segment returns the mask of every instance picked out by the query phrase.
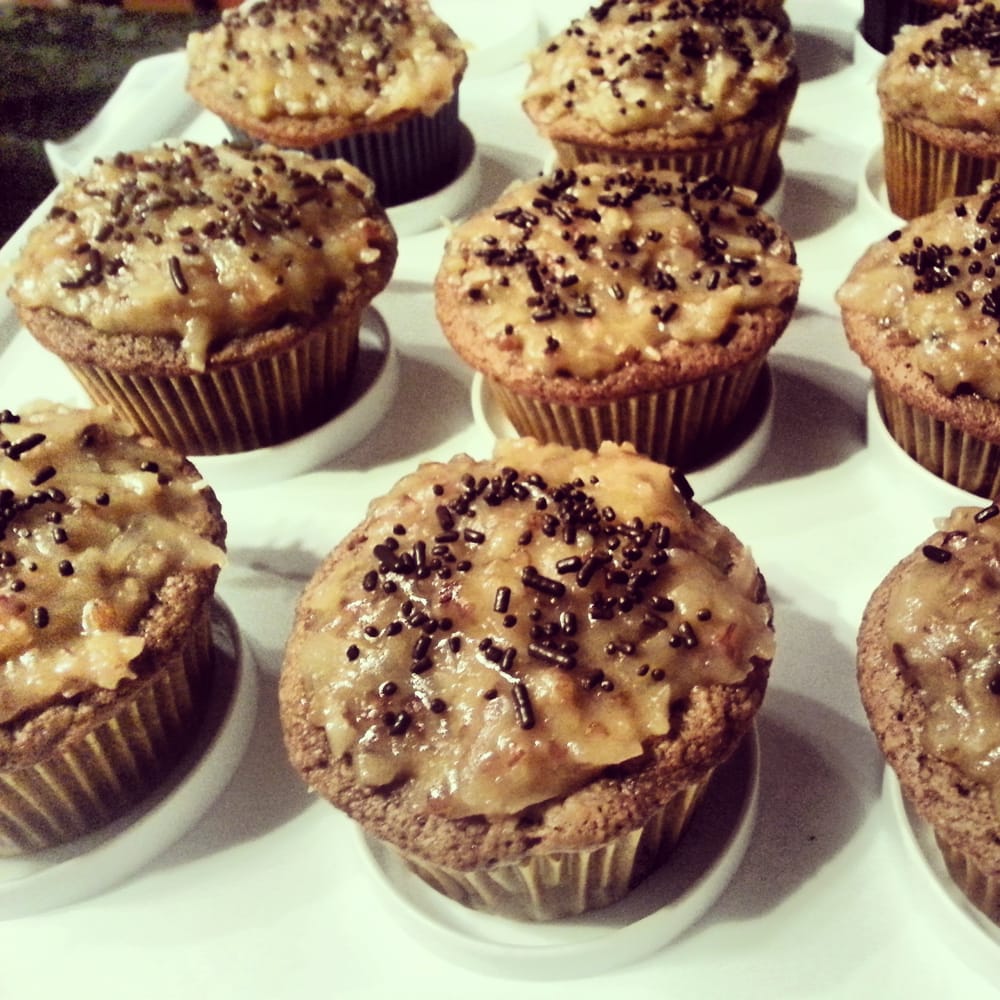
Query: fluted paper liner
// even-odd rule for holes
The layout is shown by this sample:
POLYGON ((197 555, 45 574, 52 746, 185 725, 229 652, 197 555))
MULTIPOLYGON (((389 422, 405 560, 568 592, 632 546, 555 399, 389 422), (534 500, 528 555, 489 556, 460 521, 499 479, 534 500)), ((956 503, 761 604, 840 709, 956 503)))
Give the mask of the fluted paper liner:
POLYGON ((709 145, 700 149, 680 151, 630 151, 554 140, 553 144, 559 165, 566 168, 593 162, 644 170, 671 170, 695 177, 713 174, 720 175, 736 186, 748 188, 756 192, 764 192, 775 171, 780 143, 784 133, 790 109, 790 103, 778 120, 741 140, 736 140, 724 145, 709 145))
POLYGON ((281 443, 316 427, 342 409, 358 355, 360 316, 354 314, 318 324, 287 351, 246 360, 231 366, 173 376, 141 376, 86 364, 68 363, 71 370, 93 401, 107 404, 142 433, 147 433, 185 455, 229 454, 281 443))
POLYGON ((700 782, 682 789, 640 827, 604 844, 587 849, 530 856, 520 861, 470 872, 459 871, 404 855, 407 865, 428 884, 448 897, 473 908, 524 920, 543 921, 572 916, 610 905, 621 899, 656 867, 679 839, 711 778, 711 772, 700 782))
POLYGON ((603 440, 632 443, 638 451, 658 461, 688 470, 715 456, 738 420, 746 411, 765 364, 763 357, 741 368, 687 385, 642 394, 591 406, 551 403, 516 393, 492 380, 489 387, 520 436, 533 436, 544 443, 554 442, 596 450, 603 440))
MULTIPOLYGON (((460 160, 462 134, 457 89, 450 101, 432 115, 415 114, 398 122, 390 128, 360 132, 312 147, 307 151, 319 158, 342 158, 355 166, 374 181, 378 200, 384 208, 424 198, 450 183, 457 176, 460 160)), ((258 142, 236 126, 226 123, 235 141, 255 146, 258 142)))
POLYGON ((93 831, 118 818, 155 789, 196 737, 211 682, 213 655, 208 611, 191 628, 183 646, 145 683, 136 687, 119 705, 114 714, 47 759, 24 769, 0 771, 0 856, 23 854, 62 844, 93 831))
POLYGON ((879 380, 875 380, 874 389, 879 412, 890 435, 908 455, 929 471, 948 483, 986 499, 991 499, 1000 493, 1000 446, 985 441, 947 424, 911 406, 890 390, 879 380))
POLYGON ((981 911, 993 922, 1000 924, 1000 878, 994 873, 985 871, 965 852, 948 844, 944 839, 935 832, 935 839, 950 876, 972 905, 981 911))
POLYGON ((908 220, 932 211, 943 198, 974 194, 982 181, 1000 176, 1000 159, 975 156, 934 144, 897 122, 883 118, 885 184, 890 207, 896 215, 908 220))

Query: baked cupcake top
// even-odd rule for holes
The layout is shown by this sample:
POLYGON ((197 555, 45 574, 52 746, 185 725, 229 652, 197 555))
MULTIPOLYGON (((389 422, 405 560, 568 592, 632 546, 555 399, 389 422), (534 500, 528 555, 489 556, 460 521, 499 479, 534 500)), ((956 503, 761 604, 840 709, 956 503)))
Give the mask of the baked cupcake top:
POLYGON ((639 456, 628 446, 603 445, 598 454, 522 439, 499 442, 492 462, 460 456, 450 462, 425 464, 371 504, 367 519, 323 562, 301 599, 282 677, 283 717, 293 759, 309 759, 302 724, 325 731, 328 795, 349 811, 365 812, 364 793, 405 787, 405 799, 423 814, 445 817, 506 816, 573 791, 611 766, 644 759, 658 740, 672 745, 678 771, 719 750, 720 733, 734 747, 759 704, 773 650, 771 612, 760 575, 746 548, 675 486, 668 468, 639 456), (729 691, 745 710, 709 705, 711 692, 729 691), (686 757, 674 739, 684 728, 686 757))
POLYGON ((793 60, 793 41, 787 16, 779 5, 727 0, 606 0, 572 23, 533 56, 524 100, 530 115, 553 138, 576 135, 581 118, 611 136, 651 129, 675 137, 712 135, 730 122, 746 119, 761 101, 797 75, 793 60))
POLYGON ((85 323, 99 333, 126 333, 140 337, 170 337, 181 343, 193 370, 203 370, 209 352, 224 343, 296 320, 310 321, 318 313, 364 306, 388 281, 396 254, 396 237, 374 195, 371 181, 344 161, 319 161, 305 154, 263 146, 250 150, 183 142, 97 160, 89 171, 64 185, 46 219, 32 232, 16 265, 10 294, 19 309, 45 309, 85 323))
POLYGON ((209 30, 189 36, 187 51, 189 66, 188 89, 211 108, 245 126, 244 117, 264 123, 280 117, 327 122, 325 127, 344 132, 391 124, 397 117, 414 113, 433 114, 451 99, 468 61, 465 50, 453 31, 435 15, 427 0, 262 0, 225 11, 220 22, 209 30))
POLYGON ((967 0, 952 13, 944 14, 921 26, 905 26, 896 37, 892 51, 887 55, 879 74, 877 88, 884 110, 896 116, 913 116, 943 127, 996 134, 1000 111, 1000 92, 995 84, 1000 52, 1000 11, 994 3, 967 0))
POLYGON ((958 508, 940 524, 938 532, 905 562, 905 570, 894 574, 885 602, 883 643, 906 684, 916 693, 923 715, 917 740, 923 751, 954 766, 968 781, 988 788, 996 820, 1000 822, 1000 761, 995 750, 1000 744, 1000 673, 997 662, 1000 628, 996 615, 997 567, 1000 562, 1000 509, 994 504, 986 508, 958 508))
POLYGON ((37 403, 16 413, 0 411, 0 689, 0 724, 59 703, 67 704, 96 689, 110 691, 136 676, 135 663, 147 647, 177 645, 177 628, 170 626, 167 606, 173 601, 183 607, 195 593, 210 592, 222 561, 225 529, 214 497, 190 464, 169 449, 135 436, 106 409, 78 410, 37 403))
POLYGON ((797 297, 800 273, 790 238, 774 220, 754 206, 752 194, 735 188, 720 178, 688 179, 670 173, 642 174, 612 166, 589 164, 511 186, 495 204, 473 216, 451 234, 436 281, 437 312, 455 347, 473 367, 488 371, 507 366, 528 377, 536 375, 599 379, 636 363, 677 364, 678 350, 703 344, 723 348, 742 332, 762 333, 780 313, 786 320, 797 297))
POLYGON ((976 196, 947 199, 934 211, 911 221, 907 226, 870 247, 854 267, 836 296, 843 312, 868 318, 863 329, 846 328, 853 347, 870 367, 878 362, 878 353, 890 349, 904 358, 907 364, 931 378, 936 389, 948 396, 973 392, 989 400, 1000 400, 1000 183, 986 184, 976 196))

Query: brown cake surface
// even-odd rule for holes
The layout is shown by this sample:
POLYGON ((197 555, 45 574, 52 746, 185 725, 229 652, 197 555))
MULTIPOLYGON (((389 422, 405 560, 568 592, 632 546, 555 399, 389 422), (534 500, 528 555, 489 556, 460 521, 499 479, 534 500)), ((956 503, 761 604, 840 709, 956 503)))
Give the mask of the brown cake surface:
MULTIPOLYGON (((901 561, 876 590, 865 612, 858 637, 858 677, 862 699, 874 733, 905 794, 947 849, 963 855, 986 881, 1000 879, 1000 777, 995 750, 1000 743, 1000 677, 997 670, 997 567, 1000 562, 1000 521, 995 504, 984 509, 958 508, 923 545, 901 561)), ((1000 922, 995 883, 989 916, 1000 922)))
POLYGON ((473 368, 525 395, 586 405, 637 392, 694 382, 763 356, 785 328, 796 302, 800 274, 790 238, 772 218, 752 205, 752 199, 716 177, 696 181, 665 173, 642 174, 616 167, 590 164, 512 186, 495 204, 468 219, 450 236, 435 284, 436 305, 442 327, 453 347, 473 368))
POLYGON ((400 120, 417 114, 431 116, 452 99, 467 64, 466 51, 453 31, 435 15, 427 0, 377 0, 373 3, 359 3, 354 0, 265 0, 226 11, 215 27, 190 36, 187 49, 189 68, 187 87, 196 100, 254 138, 305 150, 354 133, 390 129, 400 120))
POLYGON ((675 489, 669 470, 622 446, 604 445, 599 454, 520 439, 499 443, 493 460, 456 459, 422 466, 370 506, 368 517, 324 560, 300 601, 281 676, 281 715, 290 757, 308 785, 404 854, 455 870, 486 868, 532 855, 588 849, 641 825, 680 790, 704 780, 740 743, 761 704, 773 651, 770 607, 759 571, 745 548, 713 518, 675 489))
POLYGON ((112 715, 130 692, 145 684, 185 645, 193 628, 205 614, 224 555, 225 526, 217 500, 190 463, 150 440, 137 438, 106 410, 73 410, 46 404, 0 414, 0 649, 4 666, 0 679, 0 772, 14 772, 38 763, 112 715))

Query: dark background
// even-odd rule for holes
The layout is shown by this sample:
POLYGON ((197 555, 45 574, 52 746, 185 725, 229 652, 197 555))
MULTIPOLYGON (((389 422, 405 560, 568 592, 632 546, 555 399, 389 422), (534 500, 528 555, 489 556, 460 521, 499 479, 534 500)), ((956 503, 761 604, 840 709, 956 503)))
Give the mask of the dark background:
POLYGON ((213 0, 145 0, 143 9, 96 3, 76 3, 61 8, 21 4, 7 5, 0 0, 0 244, 6 241, 56 183, 41 145, 45 139, 63 141, 84 126, 100 109, 134 62, 151 55, 182 48, 189 32, 207 27, 220 16, 213 0))

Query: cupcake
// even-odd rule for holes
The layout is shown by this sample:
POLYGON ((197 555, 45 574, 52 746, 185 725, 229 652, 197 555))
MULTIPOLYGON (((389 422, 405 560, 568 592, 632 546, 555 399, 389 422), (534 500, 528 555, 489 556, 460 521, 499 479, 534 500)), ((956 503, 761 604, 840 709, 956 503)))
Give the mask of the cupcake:
POLYGON ((42 345, 65 361, 95 402, 110 404, 136 428, 187 454, 229 453, 280 443, 329 420, 344 404, 356 361, 362 312, 388 281, 396 258, 396 237, 373 193, 372 183, 349 164, 263 146, 252 151, 187 143, 156 147, 95 162, 90 171, 63 186, 45 220, 32 232, 17 263, 10 293, 23 324, 42 345))
POLYGON ((511 186, 498 201, 461 224, 449 238, 435 284, 436 310, 445 335, 462 359, 477 369, 520 434, 594 449, 602 440, 629 441, 642 453, 688 470, 718 456, 746 418, 770 348, 787 326, 796 302, 800 277, 791 240, 776 222, 753 205, 753 195, 716 177, 692 179, 664 172, 646 174, 610 165, 586 164, 511 186))
POLYGON ((995 749, 1000 745, 1000 675, 997 668, 996 566, 1000 558, 1000 520, 996 503, 982 509, 959 508, 941 522, 939 530, 895 567, 875 591, 865 612, 858 637, 858 677, 864 706, 881 749, 899 781, 904 796, 933 831, 949 873, 971 902, 995 922, 1000 924, 1000 766, 995 749))
POLYGON ((719 173, 733 183, 761 193, 778 174, 778 149, 799 82, 788 18, 780 5, 728 0, 607 0, 574 21, 533 56, 523 105, 536 127, 554 146, 558 163, 565 167, 595 161, 629 166, 643 170, 662 168, 693 174, 719 173))
POLYGON ((322 563, 300 599, 280 678, 280 712, 290 759, 309 787, 352 817, 436 889, 466 905, 511 917, 540 920, 572 915, 613 903, 660 863, 680 835, 714 770, 741 744, 762 701, 773 651, 771 610, 762 578, 745 547, 676 485, 670 470, 622 446, 606 444, 596 453, 517 438, 499 443, 492 461, 459 456, 449 462, 424 464, 371 504, 366 518, 322 563))
POLYGON ((0 411, 0 651, 5 661, 0 677, 0 855, 22 854, 68 842, 117 818, 159 785, 195 739, 210 692, 214 670, 208 615, 223 554, 225 527, 216 499, 189 462, 152 440, 135 436, 106 409, 80 410, 35 403, 16 414, 0 411))
POLYGON ((1000 255, 1000 183, 993 183, 973 197, 944 200, 937 209, 871 246, 855 265, 837 295, 848 342, 872 374, 877 408, 891 436, 912 458, 945 481, 987 499, 1000 494, 1000 311, 996 278, 1000 255))
POLYGON ((909 219, 932 210, 942 198, 973 193, 982 181, 1000 176, 1000 92, 995 85, 997 61, 1000 57, 1000 9, 994 4, 969 0, 951 14, 945 14, 924 25, 901 30, 880 71, 877 82, 884 137, 885 182, 890 206, 897 216, 909 219))
POLYGON ((377 0, 363 4, 350 0, 261 0, 223 12, 220 22, 207 31, 190 35, 187 48, 189 67, 188 90, 197 101, 223 119, 237 136, 312 152, 318 156, 346 158, 374 180, 381 203, 390 206, 420 198, 444 186, 456 176, 460 163, 461 126, 458 111, 458 88, 467 64, 466 52, 452 30, 436 16, 427 0, 377 0))
POLYGON ((864 0, 862 17, 860 26, 862 36, 867 43, 878 52, 884 55, 891 50, 895 36, 904 25, 925 23, 945 13, 956 11, 960 0, 864 0))

